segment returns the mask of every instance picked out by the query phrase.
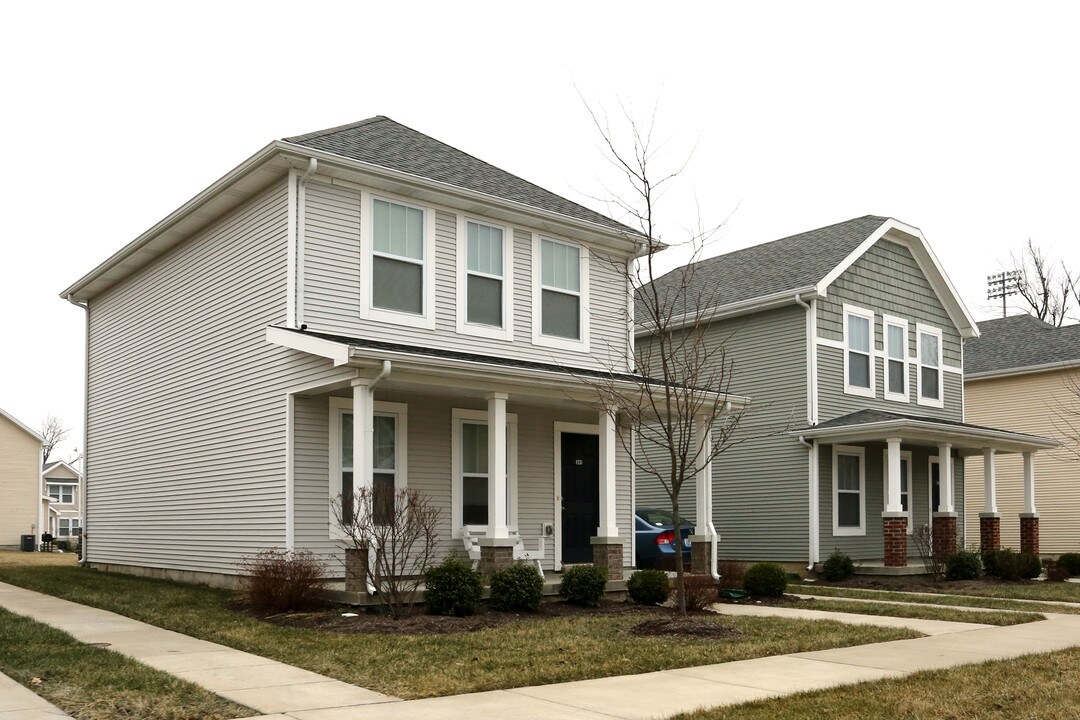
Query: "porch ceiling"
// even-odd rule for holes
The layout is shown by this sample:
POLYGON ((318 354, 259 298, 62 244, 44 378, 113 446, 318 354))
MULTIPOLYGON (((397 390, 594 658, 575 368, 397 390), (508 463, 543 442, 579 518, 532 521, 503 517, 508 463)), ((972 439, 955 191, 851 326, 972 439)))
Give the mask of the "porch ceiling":
POLYGON ((991 448, 1000 453, 1034 452, 1058 447, 1061 443, 1053 439, 953 421, 869 410, 864 410, 790 433, 803 439, 839 443, 884 442, 890 438, 899 438, 907 444, 934 446, 943 443, 951 443, 961 456, 979 454, 986 448, 991 448))

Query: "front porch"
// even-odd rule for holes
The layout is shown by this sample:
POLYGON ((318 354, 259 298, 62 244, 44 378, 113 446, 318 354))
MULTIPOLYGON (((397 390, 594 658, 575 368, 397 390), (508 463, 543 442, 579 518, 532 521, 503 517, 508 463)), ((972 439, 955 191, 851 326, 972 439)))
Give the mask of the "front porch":
POLYGON ((864 410, 795 433, 809 443, 816 459, 819 511, 810 518, 818 540, 816 563, 835 546, 862 564, 865 573, 879 566, 882 575, 909 571, 920 554, 915 542, 928 530, 927 545, 935 555, 949 556, 970 541, 957 535, 963 528, 963 477, 963 457, 981 455, 984 461, 986 506, 980 516, 979 548, 984 552, 999 549, 1001 517, 996 504, 995 456, 1017 452, 1023 456, 1023 478, 1002 478, 1004 482, 1024 483, 1025 507, 1019 518, 1023 541, 1020 552, 1038 554, 1038 515, 1035 503, 1035 453, 1058 446, 1056 440, 940 419, 864 410))

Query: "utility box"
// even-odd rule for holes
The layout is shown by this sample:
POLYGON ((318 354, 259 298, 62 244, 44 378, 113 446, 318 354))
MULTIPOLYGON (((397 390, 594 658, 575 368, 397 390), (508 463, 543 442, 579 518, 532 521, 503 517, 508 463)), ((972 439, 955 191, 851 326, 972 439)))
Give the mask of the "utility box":
POLYGON ((20 535, 21 539, 20 546, 22 551, 29 552, 33 552, 35 549, 35 544, 34 535, 30 534, 26 535, 20 535))

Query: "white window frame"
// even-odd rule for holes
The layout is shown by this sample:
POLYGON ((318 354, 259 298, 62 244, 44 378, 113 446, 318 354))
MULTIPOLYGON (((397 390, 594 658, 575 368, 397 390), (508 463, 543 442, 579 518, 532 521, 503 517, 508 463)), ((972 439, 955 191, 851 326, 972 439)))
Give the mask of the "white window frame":
MULTIPOLYGON (((463 526, 461 505, 463 468, 462 447, 462 426, 466 423, 487 425, 488 415, 486 411, 457 408, 452 408, 452 513, 452 537, 461 539, 463 526)), ((507 520, 509 529, 517 531, 518 527, 518 504, 517 500, 518 478, 518 415, 511 413, 507 413, 507 497, 508 509, 507 520)), ((487 530, 488 525, 470 525, 465 529, 471 534, 480 534, 487 530)))
POLYGON ((479 216, 458 214, 457 219, 457 289, 456 293, 457 311, 457 333, 493 339, 509 341, 513 340, 514 299, 513 284, 514 231, 512 226, 489 220, 479 216), (503 231, 503 275, 499 279, 502 283, 502 327, 467 322, 468 284, 468 276, 474 274, 483 277, 495 277, 486 274, 468 271, 468 250, 467 225, 470 221, 503 231))
POLYGON ((876 397, 876 316, 873 311, 844 303, 843 308, 843 359, 844 393, 866 397, 876 397), (865 318, 869 321, 869 344, 868 348, 869 366, 869 388, 850 385, 848 353, 853 352, 862 353, 862 351, 852 351, 849 345, 849 329, 848 325, 849 315, 865 318))
POLYGON ((911 361, 909 347, 910 340, 909 335, 909 323, 904 319, 888 315, 883 315, 883 378, 884 398, 887 400, 906 403, 910 403, 910 373, 911 361), (890 326, 900 327, 903 331, 903 336, 901 352, 904 376, 904 393, 891 392, 889 384, 890 374, 889 363, 896 360, 890 355, 891 350, 889 330, 890 326))
MULTIPOLYGON (((353 403, 351 398, 337 397, 329 397, 329 450, 328 501, 329 535, 331 539, 340 540, 345 538, 344 533, 337 527, 333 512, 332 501, 341 491, 342 464, 341 459, 342 444, 341 429, 341 418, 343 414, 352 414, 353 403)), ((373 404, 373 415, 394 416, 396 420, 395 427, 395 490, 408 488, 408 442, 408 405, 403 403, 376 401, 373 404)), ((356 471, 354 467, 354 488, 357 480, 356 471)))
POLYGON ((866 477, 866 463, 865 448, 856 446, 833 445, 832 462, 832 500, 833 536, 866 536, 866 496, 867 492, 866 477), (860 460, 860 527, 840 527, 838 521, 838 497, 840 492, 838 486, 838 459, 839 455, 858 456, 860 460))
MULTIPOLYGON (((590 256, 588 248, 581 244, 551 235, 542 235, 533 232, 532 285, 532 341, 534 345, 581 352, 588 352, 590 331, 589 276, 590 256), (580 255, 580 278, 579 303, 581 338, 577 340, 545 335, 541 332, 542 324, 542 270, 541 249, 543 240, 578 248, 580 255)), ((566 294, 574 294, 567 291, 555 289, 566 294)))
POLYGON ((64 505, 71 505, 75 504, 77 496, 77 483, 46 482, 46 493, 54 503, 64 505), (69 490, 71 494, 71 500, 63 500, 63 492, 65 488, 69 490), (58 488, 57 498, 52 500, 52 488, 58 488))
MULTIPOLYGON (((902 477, 902 481, 906 479, 906 485, 901 485, 901 495, 906 494, 908 499, 907 520, 907 534, 912 535, 914 527, 914 503, 915 495, 913 487, 913 459, 911 451, 901 451, 900 456, 907 464, 906 478, 902 477), (905 486, 907 489, 906 493, 902 490, 905 486)), ((882 474, 883 486, 883 511, 887 511, 888 507, 888 449, 883 452, 883 470, 882 474)))
MULTIPOLYGON (((435 208, 400 197, 384 193, 372 193, 363 189, 361 194, 360 240, 361 244, 360 299, 360 318, 395 324, 428 329, 435 329, 435 259, 436 235, 435 208), (424 213, 424 229, 422 271, 423 286, 422 297, 423 311, 420 315, 375 307, 372 299, 373 285, 371 276, 376 254, 373 247, 373 203, 376 199, 419 210, 424 213)), ((416 261, 393 256, 385 256, 407 262, 416 261)))
POLYGON ((916 328, 917 337, 916 348, 917 386, 917 401, 918 405, 940 408, 944 407, 945 390, 943 356, 943 334, 940 328, 917 323, 916 328), (937 357, 937 363, 939 396, 938 399, 923 397, 923 376, 922 347, 924 334, 936 337, 938 350, 937 357))
POLYGON ((75 528, 81 528, 80 518, 76 517, 61 517, 57 519, 57 532, 56 537, 61 538, 66 538, 79 537, 79 535, 72 532, 75 528), (66 533, 63 530, 63 524, 66 520, 68 524, 68 529, 66 533))

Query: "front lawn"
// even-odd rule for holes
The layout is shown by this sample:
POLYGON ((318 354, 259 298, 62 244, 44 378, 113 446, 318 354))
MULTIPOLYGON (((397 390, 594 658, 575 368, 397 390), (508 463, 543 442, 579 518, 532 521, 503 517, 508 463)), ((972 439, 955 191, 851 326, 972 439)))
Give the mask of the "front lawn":
POLYGON ((970 623, 979 623, 1000 626, 1006 626, 1038 621, 1046 619, 1043 615, 1031 612, 999 611, 975 611, 958 608, 912 605, 878 602, 865 602, 837 599, 814 598, 809 604, 797 606, 809 609, 845 613, 970 623))
MULTIPOLYGON (((825 597, 867 599, 884 601, 913 603, 925 605, 942 605, 962 607, 974 607, 1025 612, 1047 612, 1071 614, 1080 614, 1080 603, 1074 606, 1066 605, 1054 605, 1044 602, 1018 601, 1000 597, 968 596, 969 590, 957 590, 958 595, 948 594, 949 584, 944 582, 941 589, 934 593, 922 594, 907 592, 884 590, 871 590, 842 586, 832 586, 815 583, 789 584, 789 592, 825 597)), ((928 593, 924 589, 918 593, 928 593)))
POLYGON ((956 581, 934 581, 927 576, 889 577, 870 578, 863 576, 856 576, 846 581, 833 583, 821 581, 807 585, 847 588, 870 589, 900 592, 914 592, 974 596, 989 598, 1080 603, 1080 583, 1037 581, 1033 580, 1003 581, 987 576, 976 580, 956 581))
POLYGON ((641 637, 623 632, 655 614, 638 613, 586 614, 538 619, 529 616, 480 631, 438 635, 346 633, 271 624, 231 608, 233 593, 212 588, 94 571, 75 567, 16 567, 0 564, 0 581, 6 582, 114 612, 152 624, 270 658, 397 697, 414 698, 554 683, 644 672, 915 637, 919 634, 906 630, 773 618, 701 616, 700 620, 733 628, 739 632, 726 639, 641 637))

